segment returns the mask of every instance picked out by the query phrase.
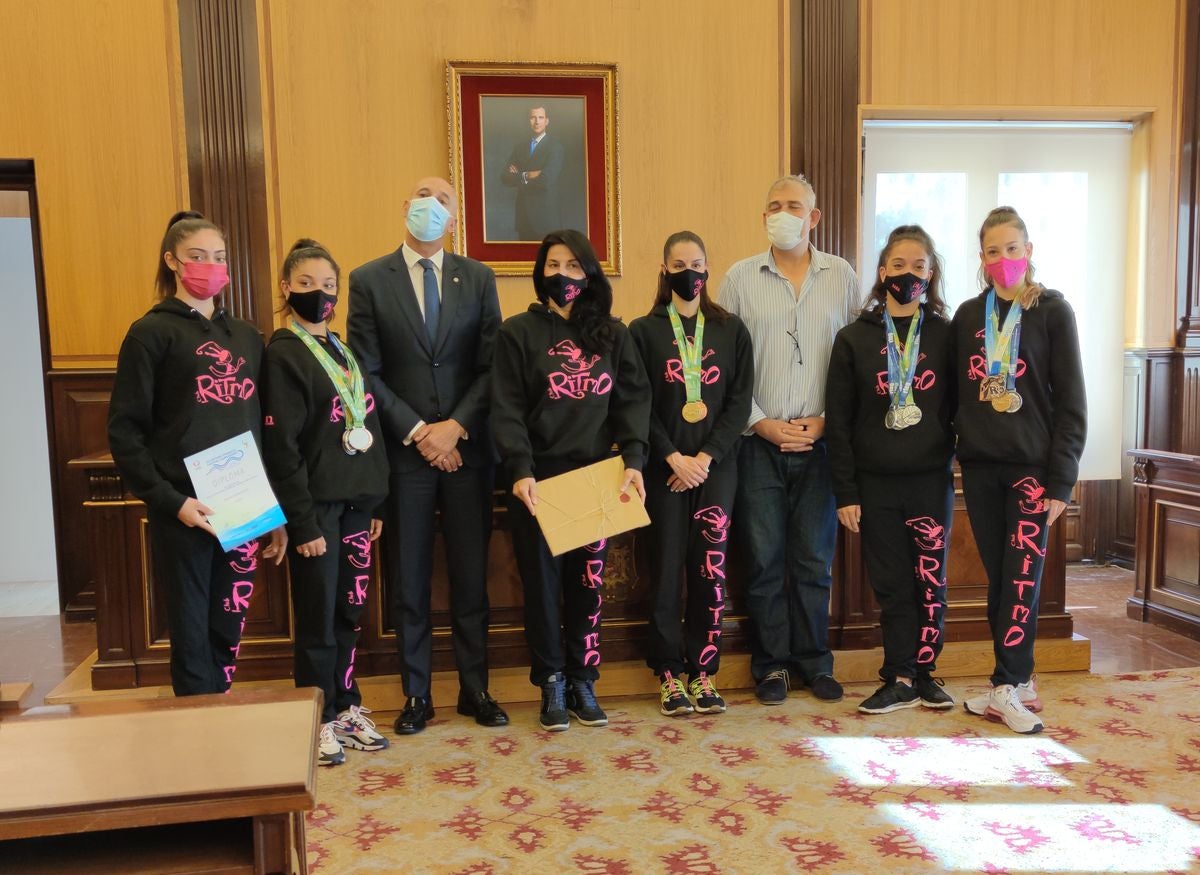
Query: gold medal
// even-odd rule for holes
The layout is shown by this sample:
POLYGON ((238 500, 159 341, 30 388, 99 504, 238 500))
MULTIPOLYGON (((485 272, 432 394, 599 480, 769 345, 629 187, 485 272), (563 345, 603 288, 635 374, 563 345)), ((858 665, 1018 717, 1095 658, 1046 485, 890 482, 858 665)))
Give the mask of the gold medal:
POLYGON ((994 410, 1001 413, 1008 412, 1012 403, 1012 394, 1006 392, 996 396, 991 399, 991 404, 994 410))
POLYGON ((690 401, 685 403, 682 409, 682 416, 685 421, 689 423, 696 423, 701 421, 706 418, 708 411, 706 404, 702 401, 690 401))

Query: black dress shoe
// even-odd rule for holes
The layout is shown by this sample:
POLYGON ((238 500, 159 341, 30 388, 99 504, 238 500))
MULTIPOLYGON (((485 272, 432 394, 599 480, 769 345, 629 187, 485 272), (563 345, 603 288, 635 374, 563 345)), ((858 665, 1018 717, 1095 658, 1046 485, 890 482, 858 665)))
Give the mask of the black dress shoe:
POLYGON ((815 677, 808 684, 814 696, 819 700, 831 702, 841 701, 843 694, 843 689, 841 684, 828 674, 823 674, 815 677))
POLYGON ((409 697, 403 710, 395 722, 394 731, 399 735, 411 735, 421 732, 425 728, 427 721, 432 720, 435 713, 430 699, 421 697, 409 697))
POLYGON ((789 679, 788 672, 783 669, 775 669, 756 683, 756 696, 763 705, 780 705, 786 700, 789 686, 789 679))
POLYGON ((500 706, 487 692, 474 693, 460 692, 457 707, 458 713, 465 716, 473 716, 478 725, 492 727, 506 726, 509 722, 508 716, 500 706))

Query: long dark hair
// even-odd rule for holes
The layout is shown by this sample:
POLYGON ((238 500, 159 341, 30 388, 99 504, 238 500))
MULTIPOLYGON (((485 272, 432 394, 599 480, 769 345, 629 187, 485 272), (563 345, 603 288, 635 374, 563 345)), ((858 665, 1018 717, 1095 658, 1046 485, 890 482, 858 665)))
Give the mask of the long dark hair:
POLYGON ((567 247, 580 265, 587 280, 586 290, 574 301, 569 320, 579 328, 582 347, 585 353, 605 355, 611 351, 615 342, 614 319, 611 314, 612 306, 612 287, 601 267, 593 248, 584 234, 572 229, 564 229, 546 235, 539 248, 535 261, 532 278, 537 298, 544 305, 550 300, 544 285, 544 273, 548 252, 553 245, 560 244, 567 247))
POLYGON ((170 252, 174 255, 176 247, 182 240, 198 231, 207 229, 215 231, 225 240, 225 235, 222 229, 208 220, 200 212, 188 210, 175 213, 169 220, 159 251, 155 285, 159 298, 163 299, 175 296, 177 288, 175 272, 167 265, 163 257, 165 253, 170 252))
POLYGON ((944 268, 942 260, 929 234, 920 225, 903 225, 896 228, 891 232, 885 245, 880 252, 876 272, 876 278, 863 308, 864 312, 882 312, 886 304, 887 292, 883 282, 879 277, 879 268, 885 268, 887 260, 894 246, 903 241, 912 241, 921 246, 929 256, 931 272, 928 288, 925 293, 925 312, 944 318, 948 317, 948 310, 942 294, 944 268))
MULTIPOLYGON (((699 297, 700 303, 699 308, 706 320, 720 323, 726 321, 731 314, 711 299, 708 293, 707 279, 702 285, 699 297)), ((696 244, 701 250, 707 261, 707 251, 703 241, 695 232, 684 230, 670 235, 665 242, 663 252, 663 265, 667 264, 672 248, 679 243, 688 242, 696 244)), ((665 306, 672 302, 672 294, 666 274, 660 271, 653 307, 665 306)))

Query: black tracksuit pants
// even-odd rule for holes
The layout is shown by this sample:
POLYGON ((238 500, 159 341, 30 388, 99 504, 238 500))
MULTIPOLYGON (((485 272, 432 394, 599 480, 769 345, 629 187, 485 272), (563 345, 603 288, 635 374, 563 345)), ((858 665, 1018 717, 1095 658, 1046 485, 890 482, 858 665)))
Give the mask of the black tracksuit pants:
POLYGON ((674 494, 666 484, 672 470, 664 464, 655 464, 646 471, 647 510, 651 519, 648 556, 651 588, 651 606, 647 665, 659 676, 668 671, 676 676, 718 673, 720 663, 722 618, 726 607, 726 551, 737 486, 737 454, 732 455, 712 467, 706 480, 697 488, 674 494), (686 578, 686 601, 683 590, 686 578))
POLYGON ((165 596, 171 645, 170 666, 173 692, 178 696, 226 692, 231 684, 258 563, 259 542, 255 540, 227 552, 223 551, 217 538, 202 529, 187 526, 174 517, 149 511, 147 515, 153 568, 159 589, 165 596))
POLYGON ((523 584, 526 639, 530 650, 531 662, 530 681, 540 687, 552 674, 563 673, 570 679, 595 680, 599 677, 603 576, 608 547, 605 541, 572 550, 557 557, 552 555, 537 523, 523 503, 509 493, 508 498, 508 518, 513 547, 523 584))
POLYGON ((326 543, 326 553, 320 556, 300 556, 291 544, 288 557, 295 622, 294 674, 296 687, 319 687, 324 692, 323 723, 331 722, 351 706, 361 705, 361 696, 354 675, 355 656, 361 617, 367 597, 373 556, 369 534, 371 519, 370 512, 348 503, 316 503, 317 521, 326 543))
POLYGON ((1043 486, 1045 470, 1033 466, 1010 464, 962 464, 964 498, 979 554, 988 577, 988 619, 992 633, 996 665, 991 678, 992 685, 1025 683, 1034 671, 1034 647, 1043 568, 1048 539, 1048 503, 1043 486))
POLYGON ((879 676, 887 682, 898 677, 914 678, 921 674, 932 674, 943 646, 947 565, 954 500, 952 474, 948 470, 897 475, 857 474, 861 504, 861 548, 870 581, 879 605, 884 658, 879 676))

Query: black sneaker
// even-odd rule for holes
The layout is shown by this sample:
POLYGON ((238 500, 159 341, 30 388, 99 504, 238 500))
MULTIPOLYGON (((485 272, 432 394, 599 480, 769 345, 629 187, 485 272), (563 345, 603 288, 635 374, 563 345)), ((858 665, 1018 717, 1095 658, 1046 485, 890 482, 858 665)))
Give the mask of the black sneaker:
POLYGON ((569 729, 569 718, 565 703, 565 691, 566 683, 564 677, 560 674, 553 674, 541 685, 542 695, 540 722, 542 728, 549 731, 563 731, 569 729))
POLYGON ((605 726, 608 722, 607 716, 598 704, 594 691, 594 682, 590 680, 571 679, 566 692, 566 706, 569 713, 585 726, 605 726))
POLYGON ((695 702, 695 710, 701 713, 723 713, 726 709, 726 702, 717 690, 710 677, 702 671, 698 676, 693 677, 689 685, 689 693, 695 702))
POLYGON ((683 683, 669 671, 661 674, 660 697, 660 712, 666 716, 682 716, 693 713, 694 709, 692 703, 686 693, 683 683))
POLYGON ((921 704, 921 700, 916 689, 912 686, 901 683, 893 679, 886 682, 858 706, 858 712, 869 714, 883 714, 907 708, 917 707, 921 704))
POLYGON ((756 696, 763 705, 776 705, 781 704, 786 700, 789 683, 788 672, 784 669, 777 669, 770 672, 759 681, 756 686, 756 696))
POLYGON ((843 696, 843 686, 831 675, 823 674, 815 677, 808 684, 815 698, 824 701, 833 702, 840 701, 843 696))
POLYGON ((941 710, 948 710, 954 708, 955 701, 944 689, 944 680, 927 675, 917 675, 914 681, 913 685, 921 701, 921 705, 927 708, 941 710))

